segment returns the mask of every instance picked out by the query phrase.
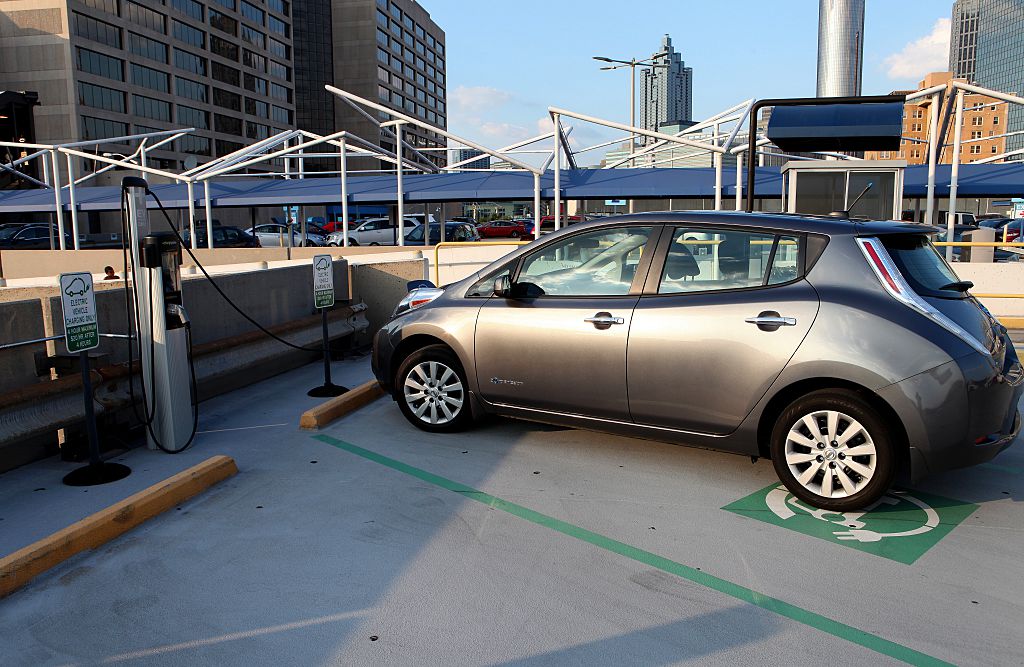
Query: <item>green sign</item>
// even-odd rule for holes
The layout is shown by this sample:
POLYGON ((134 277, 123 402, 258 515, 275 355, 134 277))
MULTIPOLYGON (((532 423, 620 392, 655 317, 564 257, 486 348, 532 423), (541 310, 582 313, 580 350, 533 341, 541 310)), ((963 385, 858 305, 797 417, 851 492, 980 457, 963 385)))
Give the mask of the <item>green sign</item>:
POLYGON ((70 354, 98 348, 99 338, 97 315, 92 276, 88 273, 60 274, 59 280, 64 320, 66 346, 70 354))
POLYGON ((335 305, 335 300, 333 280, 332 257, 329 255, 318 255, 313 257, 313 284, 315 308, 329 308, 335 305))
POLYGON ((734 513, 905 564, 912 564, 978 509, 977 505, 917 491, 891 491, 865 511, 835 512, 817 509, 799 500, 782 485, 776 483, 722 508, 734 513))

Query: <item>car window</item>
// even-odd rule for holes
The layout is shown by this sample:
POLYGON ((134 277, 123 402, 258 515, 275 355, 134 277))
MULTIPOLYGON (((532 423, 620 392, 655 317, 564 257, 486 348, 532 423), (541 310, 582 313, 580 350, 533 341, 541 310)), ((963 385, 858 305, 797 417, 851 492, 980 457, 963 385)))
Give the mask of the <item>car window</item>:
POLYGON ((789 282, 799 276, 799 238, 792 236, 779 237, 769 233, 758 233, 735 230, 720 230, 704 228, 677 228, 673 231, 658 290, 658 294, 676 294, 709 291, 752 288, 789 282))
POLYGON ((542 294, 554 296, 615 296, 628 294, 644 248, 650 236, 651 227, 629 227, 598 230, 572 236, 547 245, 526 257, 517 279, 517 283, 531 283, 542 290, 542 294))
POLYGON ((470 287, 466 294, 467 297, 489 297, 493 295, 493 286, 497 279, 503 276, 511 277, 511 273, 517 262, 512 262, 502 267, 485 275, 470 287))
POLYGON ((225 237, 231 241, 237 241, 240 237, 238 230, 232 229, 225 229, 223 232, 225 237))

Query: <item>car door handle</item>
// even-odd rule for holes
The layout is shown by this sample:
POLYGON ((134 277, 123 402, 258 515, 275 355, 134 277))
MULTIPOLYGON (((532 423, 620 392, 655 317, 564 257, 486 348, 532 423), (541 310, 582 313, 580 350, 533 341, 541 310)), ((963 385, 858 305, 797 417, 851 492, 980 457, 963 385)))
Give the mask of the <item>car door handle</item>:
POLYGON ((795 326, 797 322, 796 318, 780 316, 777 312, 771 311, 761 312, 757 317, 746 318, 745 322, 757 325, 761 329, 767 331, 774 331, 783 326, 795 326))
POLYGON ((612 316, 610 313, 604 312, 600 312, 591 317, 585 318, 584 321, 592 324, 597 328, 607 328, 613 325, 619 325, 624 324, 624 318, 612 316))

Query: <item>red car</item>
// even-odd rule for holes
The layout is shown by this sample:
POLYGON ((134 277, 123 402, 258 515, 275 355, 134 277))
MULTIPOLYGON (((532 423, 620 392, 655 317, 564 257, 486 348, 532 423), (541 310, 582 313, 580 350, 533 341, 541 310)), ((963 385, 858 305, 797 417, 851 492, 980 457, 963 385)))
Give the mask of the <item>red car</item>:
POLYGON ((527 232, 523 223, 506 220, 494 220, 478 227, 477 230, 481 237, 505 237, 518 238, 527 236, 527 232))

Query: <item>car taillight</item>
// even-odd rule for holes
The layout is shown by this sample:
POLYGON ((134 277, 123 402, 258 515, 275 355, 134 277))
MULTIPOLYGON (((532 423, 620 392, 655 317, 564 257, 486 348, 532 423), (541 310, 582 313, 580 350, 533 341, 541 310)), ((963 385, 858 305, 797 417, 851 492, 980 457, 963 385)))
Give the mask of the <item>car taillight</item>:
POLYGON ((876 238, 858 238, 857 241, 869 265, 887 293, 898 301, 928 318, 959 338, 992 361, 992 353, 981 342, 962 327, 921 298, 910 286, 894 264, 883 244, 876 238))

